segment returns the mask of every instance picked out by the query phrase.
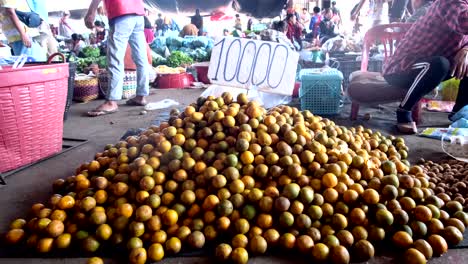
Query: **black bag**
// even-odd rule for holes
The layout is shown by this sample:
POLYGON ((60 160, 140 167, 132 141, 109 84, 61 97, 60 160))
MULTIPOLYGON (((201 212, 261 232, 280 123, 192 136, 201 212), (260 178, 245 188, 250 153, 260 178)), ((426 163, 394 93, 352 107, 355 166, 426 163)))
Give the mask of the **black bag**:
POLYGON ((36 28, 40 26, 42 22, 42 20, 38 14, 34 12, 24 12, 16 10, 15 11, 15 12, 19 20, 27 26, 27 27, 32 28, 36 28))

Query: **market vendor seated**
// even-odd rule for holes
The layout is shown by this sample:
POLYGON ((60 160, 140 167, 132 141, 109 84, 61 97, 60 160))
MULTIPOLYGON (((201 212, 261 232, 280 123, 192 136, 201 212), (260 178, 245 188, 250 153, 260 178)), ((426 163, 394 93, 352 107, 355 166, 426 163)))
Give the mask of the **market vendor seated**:
POLYGON ((333 16, 333 13, 331 9, 325 9, 324 13, 324 17, 320 23, 320 33, 319 38, 322 45, 327 41, 339 35, 337 33, 336 30, 336 25, 334 21, 332 20, 333 16))
POLYGON ((286 46, 292 50, 295 50, 295 47, 287 37, 286 34, 288 30, 288 24, 284 21, 274 21, 272 25, 271 29, 267 29, 261 32, 260 34, 261 40, 265 41, 269 41, 276 42, 282 44, 286 46))
POLYGON ((72 51, 75 55, 79 56, 79 55, 86 46, 85 40, 83 36, 79 34, 73 33, 71 37, 72 39, 72 47, 73 45, 72 51))
POLYGON ((468 0, 439 0, 432 5, 424 16, 417 20, 399 44, 395 54, 386 61, 383 68, 386 81, 393 86, 407 89, 407 93, 397 111, 397 128, 404 133, 417 133, 417 129, 410 112, 423 96, 435 89, 443 81, 455 77, 461 80, 456 102, 452 112, 456 112, 468 104, 468 0))

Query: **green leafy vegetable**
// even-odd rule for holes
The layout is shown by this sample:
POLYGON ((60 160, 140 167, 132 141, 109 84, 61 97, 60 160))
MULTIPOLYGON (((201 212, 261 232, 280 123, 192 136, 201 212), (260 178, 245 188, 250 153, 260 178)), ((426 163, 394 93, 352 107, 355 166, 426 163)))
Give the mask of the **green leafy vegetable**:
POLYGON ((178 67, 185 65, 189 65, 193 63, 193 59, 188 55, 182 52, 178 51, 174 51, 167 59, 167 66, 175 68, 178 67))
POLYGON ((88 46, 84 48, 83 49, 81 53, 82 53, 84 58, 96 58, 96 59, 100 57, 101 56, 100 52, 100 48, 88 46))

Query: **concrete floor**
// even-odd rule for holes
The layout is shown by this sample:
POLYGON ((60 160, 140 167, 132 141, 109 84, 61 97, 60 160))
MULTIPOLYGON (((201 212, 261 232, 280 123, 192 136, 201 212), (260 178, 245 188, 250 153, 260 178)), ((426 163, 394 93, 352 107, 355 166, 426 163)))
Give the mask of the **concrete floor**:
MULTIPOLYGON (((87 111, 97 106, 102 101, 94 101, 86 104, 74 104, 71 108, 69 118, 64 127, 64 137, 88 139, 89 143, 7 177, 7 186, 0 186, 0 233, 4 233, 11 219, 23 217, 33 203, 46 201, 51 193, 51 185, 53 180, 66 177, 72 174, 77 166, 92 159, 95 153, 101 151, 106 144, 117 142, 128 129, 146 127, 158 118, 167 119, 168 110, 152 111, 145 115, 140 115, 141 107, 130 107, 123 105, 117 114, 94 118, 83 117, 87 111)), ((394 119, 392 109, 363 108, 360 114, 371 113, 371 119, 367 121, 362 119, 352 122, 348 119, 349 110, 347 106, 341 115, 333 118, 338 124, 348 126, 363 125, 370 128, 380 130, 388 134, 396 134, 393 125, 394 119)), ((410 155, 414 161, 421 157, 434 160, 439 160, 445 157, 441 150, 439 141, 413 136, 405 136, 406 141, 411 150, 410 155)), ((0 245, 0 264, 7 263, 84 263, 86 259, 76 258, 61 258, 56 256, 51 258, 41 259, 30 257, 24 258, 24 254, 6 250, 2 250, 0 245)), ((149 97, 149 101, 154 102, 168 98, 176 100, 183 106, 195 101, 202 90, 151 90, 155 93, 149 97)), ((461 249, 454 249, 444 256, 431 261, 431 263, 467 263, 468 251, 461 249)), ((438 113, 424 113, 424 126, 435 126, 444 127, 448 126, 447 114, 438 113)), ((210 262, 208 258, 190 257, 182 257, 180 258, 168 258, 162 263, 203 263, 210 262)), ((286 258, 270 257, 252 258, 251 263, 265 263, 274 262, 289 263, 296 262, 286 258)), ((386 257, 377 257, 369 263, 393 263, 392 258, 386 257)), ((108 263, 114 263, 115 260, 107 259, 108 263)), ((126 259, 120 262, 125 263, 126 259)))

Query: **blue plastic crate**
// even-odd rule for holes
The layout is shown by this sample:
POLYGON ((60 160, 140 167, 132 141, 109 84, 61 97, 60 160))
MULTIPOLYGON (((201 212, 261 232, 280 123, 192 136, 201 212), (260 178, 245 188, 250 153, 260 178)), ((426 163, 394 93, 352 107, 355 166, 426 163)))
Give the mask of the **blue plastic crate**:
POLYGON ((335 115, 340 113, 343 105, 343 95, 342 88, 343 74, 336 69, 330 68, 324 68, 320 69, 303 69, 299 74, 299 78, 301 81, 301 87, 299 92, 299 96, 302 110, 310 110, 313 114, 324 115, 335 115))

